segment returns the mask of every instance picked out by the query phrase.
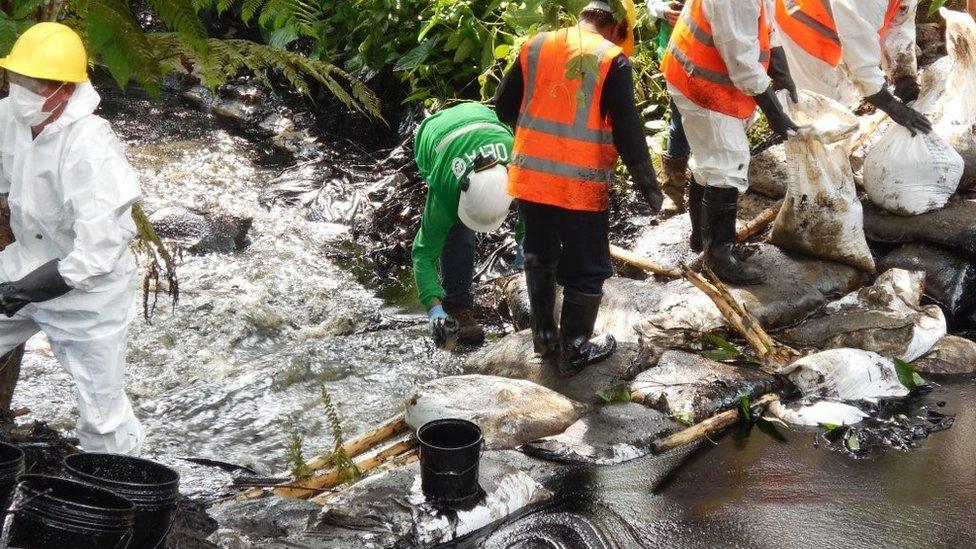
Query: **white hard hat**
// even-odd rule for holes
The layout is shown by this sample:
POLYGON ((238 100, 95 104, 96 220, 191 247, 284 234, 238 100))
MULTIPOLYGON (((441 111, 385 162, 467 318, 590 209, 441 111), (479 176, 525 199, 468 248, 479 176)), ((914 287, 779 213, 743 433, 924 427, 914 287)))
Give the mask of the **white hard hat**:
POLYGON ((508 172, 506 167, 496 162, 491 163, 479 169, 477 161, 476 166, 463 183, 458 208, 458 215, 465 226, 477 232, 493 232, 501 226, 507 215, 513 199, 507 192, 508 180, 508 172))

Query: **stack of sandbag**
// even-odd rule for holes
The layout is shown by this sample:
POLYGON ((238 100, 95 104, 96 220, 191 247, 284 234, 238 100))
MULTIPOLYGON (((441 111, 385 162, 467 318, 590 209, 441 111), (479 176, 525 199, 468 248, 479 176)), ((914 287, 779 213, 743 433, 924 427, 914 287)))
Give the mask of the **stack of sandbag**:
MULTIPOLYGON (((863 186, 871 202, 889 212, 903 216, 918 215, 944 207, 958 187, 964 171, 963 159, 946 138, 937 131, 927 134, 914 135, 901 125, 890 123, 882 135, 867 146, 863 172, 863 186)), ((939 61, 925 71, 921 83, 922 91, 918 99, 912 106, 935 121, 942 118, 942 109, 949 92, 947 83, 955 67, 950 58, 939 61)))
POLYGON ((946 140, 961 156, 965 164, 965 169, 959 189, 969 190, 976 187, 976 21, 967 13, 941 8, 940 13, 946 21, 946 40, 948 56, 952 63, 946 82, 946 91, 938 107, 938 119, 935 126, 934 132, 946 140))
POLYGON ((852 141, 859 128, 858 118, 838 102, 809 91, 801 91, 798 103, 785 102, 791 118, 803 127, 798 135, 788 140, 785 146, 788 174, 788 185, 784 203, 774 223, 770 241, 777 246, 815 257, 840 262, 868 272, 874 272, 875 265, 864 235, 862 207, 857 197, 852 170, 848 156, 852 141))

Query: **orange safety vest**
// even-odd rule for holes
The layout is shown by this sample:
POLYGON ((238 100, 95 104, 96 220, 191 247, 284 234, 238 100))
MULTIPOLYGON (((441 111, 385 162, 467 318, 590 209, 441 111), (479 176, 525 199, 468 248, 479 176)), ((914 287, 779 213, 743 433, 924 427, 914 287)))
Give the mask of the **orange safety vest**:
MULTIPOLYGON (((661 65, 661 70, 669 84, 676 88, 690 100, 707 109, 745 120, 752 116, 756 108, 754 99, 735 87, 730 77, 728 67, 714 43, 712 28, 702 9, 702 0, 691 0, 691 4, 686 6, 674 29, 667 51, 661 65)), ((772 28, 767 14, 764 0, 758 0, 761 8, 758 23, 759 63, 768 69, 772 28)))
POLYGON ((618 153, 614 145, 610 120, 601 115, 600 109, 603 86, 614 58, 623 53, 621 49, 598 34, 574 27, 537 35, 524 45, 521 51, 520 60, 525 89, 516 128, 512 160, 509 166, 509 194, 519 199, 579 211, 605 211, 609 206, 609 186, 614 180, 618 153), (583 78, 567 78, 567 73, 582 58, 584 70, 583 78))
MULTIPOLYGON (((776 0, 776 20, 781 30, 806 52, 832 66, 838 66, 842 58, 842 48, 833 16, 830 0, 776 0)), ((901 0, 889 0, 889 4, 879 36, 883 37, 888 31, 894 18, 898 13, 901 0)))

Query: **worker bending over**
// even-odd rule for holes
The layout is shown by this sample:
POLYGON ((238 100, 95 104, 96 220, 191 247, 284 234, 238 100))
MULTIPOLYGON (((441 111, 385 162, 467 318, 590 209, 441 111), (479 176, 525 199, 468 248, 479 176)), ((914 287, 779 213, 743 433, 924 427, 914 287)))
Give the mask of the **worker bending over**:
MULTIPOLYGON (((680 112, 671 100, 669 106, 670 121, 667 147, 662 159, 664 181, 662 187, 665 198, 661 213, 667 216, 686 212, 685 195, 689 185, 688 167, 690 150, 682 125, 680 112)), ((647 8, 649 16, 656 20, 658 25, 658 33, 655 39, 657 58, 663 60, 674 26, 679 18, 685 0, 647 0, 647 8)))
POLYGON ((694 251, 705 250, 705 262, 723 281, 733 284, 757 284, 764 280, 762 273, 733 256, 738 195, 746 190, 750 151, 746 128, 758 105, 766 115, 771 129, 784 137, 797 127, 785 113, 773 91, 787 89, 795 101, 796 92, 781 48, 774 48, 772 0, 688 0, 674 30, 662 67, 671 97, 681 114, 684 129, 692 154, 692 172, 695 179, 689 193, 689 212, 692 222, 691 246, 694 251))
POLYGON ((428 117, 417 130, 415 141, 415 161, 429 188, 420 228, 413 243, 412 254, 414 275, 420 301, 428 310, 431 336, 439 348, 451 348, 455 341, 478 346, 484 339, 484 330, 477 322, 471 309, 473 301, 472 290, 477 232, 493 232, 499 228, 508 214, 512 200, 507 191, 507 165, 511 157, 513 135, 490 108, 477 103, 463 103, 428 117), (439 263, 441 280, 437 277, 439 263))
POLYGON ((850 108, 856 107, 863 97, 914 134, 931 132, 931 124, 922 114, 904 104, 916 100, 919 94, 915 37, 915 18, 918 0, 776 0, 776 21, 793 76, 799 88, 813 91, 836 100, 850 108), (894 97, 888 90, 882 65, 886 66, 894 84, 894 97))
POLYGON ((495 98, 499 119, 516 126, 514 154, 509 173, 509 190, 518 200, 525 227, 525 269, 532 313, 535 350, 546 358, 558 358, 559 373, 567 377, 579 372, 584 366, 606 359, 617 345, 611 336, 591 340, 602 297, 603 283, 612 273, 609 245, 609 186, 613 183, 618 155, 622 157, 636 186, 653 212, 659 211, 662 201, 635 103, 631 63, 620 47, 631 31, 625 17, 616 15, 605 1, 593 1, 581 11, 579 26, 534 35, 523 47, 518 61, 506 75, 495 98), (563 303, 558 334, 554 318, 556 282, 563 286, 563 303))
POLYGON ((41 23, 30 28, 17 40, 9 56, 0 60, 9 84, 9 96, 0 101, 0 192, 9 193, 10 223, 16 240, 0 253, 0 354, 6 353, 42 330, 47 335, 53 354, 73 378, 79 416, 76 431, 84 451, 138 454, 145 434, 123 389, 127 332, 134 317, 138 270, 129 247, 136 233, 130 210, 140 195, 138 181, 113 130, 105 120, 93 114, 101 100, 87 78, 88 57, 80 37, 68 27, 55 23, 41 23))

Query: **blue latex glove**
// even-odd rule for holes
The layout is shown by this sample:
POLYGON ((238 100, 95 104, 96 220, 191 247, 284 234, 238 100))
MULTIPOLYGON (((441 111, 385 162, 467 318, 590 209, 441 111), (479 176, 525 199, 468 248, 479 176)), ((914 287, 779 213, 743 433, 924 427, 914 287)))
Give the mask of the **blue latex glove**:
POLYGON ((442 304, 438 304, 430 308, 428 312, 430 334, 434 342, 437 347, 446 350, 452 350, 456 343, 459 330, 459 326, 456 321, 449 316, 444 310, 442 304))

